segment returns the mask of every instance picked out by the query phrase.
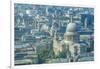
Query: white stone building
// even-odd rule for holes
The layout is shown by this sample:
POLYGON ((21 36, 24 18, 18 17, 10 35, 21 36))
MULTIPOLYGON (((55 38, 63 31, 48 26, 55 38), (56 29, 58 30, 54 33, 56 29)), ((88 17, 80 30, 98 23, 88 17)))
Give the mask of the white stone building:
POLYGON ((54 38, 53 43, 53 49, 56 56, 58 56, 60 52, 64 51, 65 50, 66 50, 66 54, 65 54, 68 61, 69 62, 73 62, 78 61, 78 59, 80 55, 80 54, 85 53, 86 53, 87 49, 87 48, 86 44, 80 44, 79 41, 80 41, 78 31, 77 33, 78 27, 79 26, 75 23, 69 23, 66 28, 66 32, 64 34, 64 38, 63 43, 62 43, 54 38))

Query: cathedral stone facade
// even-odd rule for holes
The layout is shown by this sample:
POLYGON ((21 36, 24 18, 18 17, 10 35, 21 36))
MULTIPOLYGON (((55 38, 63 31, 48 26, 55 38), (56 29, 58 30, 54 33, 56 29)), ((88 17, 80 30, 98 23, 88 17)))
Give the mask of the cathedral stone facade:
POLYGON ((58 56, 60 53, 61 52, 65 50, 66 50, 66 55, 65 53, 68 62, 73 62, 78 61, 78 59, 80 55, 81 54, 86 52, 87 50, 87 49, 86 45, 83 45, 79 43, 80 39, 79 38, 80 35, 78 33, 78 25, 75 23, 69 23, 66 28, 66 32, 64 33, 64 37, 63 41, 56 40, 54 37, 53 44, 53 49, 56 56, 58 56))

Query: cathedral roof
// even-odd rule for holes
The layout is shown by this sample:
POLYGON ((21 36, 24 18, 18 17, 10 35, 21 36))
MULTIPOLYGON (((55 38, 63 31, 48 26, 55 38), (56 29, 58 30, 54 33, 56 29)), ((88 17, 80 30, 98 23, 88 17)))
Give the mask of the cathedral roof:
POLYGON ((77 33, 75 32, 71 32, 67 31, 65 35, 77 35, 77 33))
POLYGON ((73 32, 77 31, 78 26, 77 25, 76 23, 69 23, 67 26, 66 32, 73 32))

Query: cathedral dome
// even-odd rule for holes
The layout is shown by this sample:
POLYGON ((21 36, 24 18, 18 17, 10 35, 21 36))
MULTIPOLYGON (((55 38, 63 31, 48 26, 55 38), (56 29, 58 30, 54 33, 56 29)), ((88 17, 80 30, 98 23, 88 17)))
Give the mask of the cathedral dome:
POLYGON ((77 31, 78 26, 77 25, 76 23, 69 23, 67 26, 66 32, 73 32, 77 31))
POLYGON ((47 30, 48 32, 48 27, 45 23, 43 26, 42 24, 41 30, 46 32, 47 30))

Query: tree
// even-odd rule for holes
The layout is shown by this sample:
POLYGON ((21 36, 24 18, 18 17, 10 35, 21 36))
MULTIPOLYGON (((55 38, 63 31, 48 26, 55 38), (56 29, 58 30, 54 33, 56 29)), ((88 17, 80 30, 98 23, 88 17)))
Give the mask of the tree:
POLYGON ((40 48, 42 49, 38 50, 38 59, 40 64, 43 63, 45 63, 45 61, 48 57, 49 59, 49 50, 45 48, 40 48))

